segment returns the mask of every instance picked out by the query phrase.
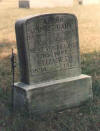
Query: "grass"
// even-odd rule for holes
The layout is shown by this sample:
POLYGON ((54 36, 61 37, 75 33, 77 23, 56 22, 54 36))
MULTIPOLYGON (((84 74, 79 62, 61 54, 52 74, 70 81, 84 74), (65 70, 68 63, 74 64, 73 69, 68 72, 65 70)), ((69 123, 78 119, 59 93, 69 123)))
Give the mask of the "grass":
MULTIPOLYGON (((12 4, 9 4, 9 0, 2 0, 0 3, 0 131, 99 131, 100 129, 100 35, 100 5, 79 6, 77 4, 72 7, 64 8, 59 8, 55 7, 55 8, 32 9, 18 9, 16 0, 13 0, 12 4), (14 51, 16 55, 16 62, 17 60, 16 42, 14 28, 15 22, 17 19, 25 16, 30 15, 45 13, 54 13, 56 12, 73 13, 77 16, 79 25, 79 33, 80 43, 81 59, 82 73, 87 74, 92 76, 94 97, 93 101, 89 101, 82 106, 77 108, 72 109, 68 109, 64 111, 55 113, 50 113, 43 115, 40 117, 31 117, 24 114, 18 114, 20 113, 13 114, 11 110, 11 81, 12 83, 11 66, 10 60, 11 54, 11 49, 14 48, 14 51)), ((16 63, 15 77, 15 81, 19 81, 18 63, 16 63)))
MULTIPOLYGON (((87 74, 92 75, 93 81, 93 85, 94 99, 93 101, 89 100, 88 102, 83 104, 83 106, 77 108, 69 109, 66 110, 61 112, 54 113, 50 113, 43 115, 40 118, 39 116, 37 117, 27 116, 25 113, 21 114, 18 113, 14 114, 11 111, 11 74, 9 69, 10 65, 10 56, 9 56, 1 61, 0 61, 3 65, 8 64, 8 66, 4 68, 3 69, 1 65, 0 68, 1 71, 2 69, 2 74, 3 80, 0 76, 0 80, 4 86, 3 88, 0 88, 0 126, 2 130, 7 131, 52 131, 99 131, 100 129, 100 73, 97 72, 100 70, 100 65, 99 67, 100 61, 100 53, 94 52, 90 54, 84 54, 81 56, 82 64, 82 71, 87 74), (98 67, 96 66, 94 65, 98 65, 98 67)), ((18 70, 16 67, 16 75, 15 80, 18 81, 18 70)), ((1 73, 0 75, 1 77, 1 73)))

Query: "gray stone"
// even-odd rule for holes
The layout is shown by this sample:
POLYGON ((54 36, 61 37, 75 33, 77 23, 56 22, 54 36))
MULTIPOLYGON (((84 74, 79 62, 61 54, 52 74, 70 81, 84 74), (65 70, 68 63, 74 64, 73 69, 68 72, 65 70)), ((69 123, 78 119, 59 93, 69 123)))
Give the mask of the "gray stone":
POLYGON ((19 8, 30 8, 30 4, 29 0, 19 0, 19 8))
POLYGON ((77 20, 75 16, 74 15, 62 14, 50 14, 48 15, 43 15, 24 19, 17 21, 16 26, 17 42, 19 54, 19 58, 21 74, 21 82, 29 84, 43 82, 53 80, 61 79, 63 78, 77 76, 81 74, 80 62, 79 53, 79 46, 78 33, 77 20))
POLYGON ((91 76, 81 75, 80 76, 74 77, 58 80, 56 80, 39 84, 28 85, 23 83, 17 83, 15 84, 14 97, 14 108, 20 110, 24 110, 22 109, 28 108, 29 111, 34 114, 39 114, 51 111, 59 111, 64 109, 81 105, 84 102, 92 98, 92 87, 91 76), (28 105, 28 107, 25 106, 28 105))
POLYGON ((27 108, 31 112, 35 114, 39 114, 50 111, 55 111, 80 105, 87 100, 93 97, 92 90, 92 82, 90 76, 82 75, 81 72, 80 61, 79 46, 78 31, 78 27, 77 20, 75 16, 71 14, 64 14, 61 13, 57 14, 48 14, 28 17, 17 21, 16 24, 16 30, 17 46, 18 50, 21 79, 20 82, 15 84, 14 93, 14 109, 23 109, 27 108))

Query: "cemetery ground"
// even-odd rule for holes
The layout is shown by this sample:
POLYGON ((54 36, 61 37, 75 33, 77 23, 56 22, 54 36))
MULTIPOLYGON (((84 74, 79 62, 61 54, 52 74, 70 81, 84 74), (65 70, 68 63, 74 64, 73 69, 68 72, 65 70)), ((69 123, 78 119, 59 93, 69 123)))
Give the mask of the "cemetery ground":
POLYGON ((10 4, 12 5, 6 4, 4 3, 6 2, 1 2, 0 13, 0 131, 99 131, 100 129, 100 5, 83 6, 75 5, 74 5, 73 9, 72 7, 64 8, 54 8, 48 9, 50 8, 36 9, 18 9, 16 5, 10 4), (77 108, 69 109, 59 112, 54 113, 50 113, 43 115, 40 118, 39 116, 35 117, 30 116, 25 112, 20 114, 18 113, 14 114, 11 110, 11 86, 12 82, 11 65, 10 61, 11 55, 11 49, 14 48, 16 62, 15 77, 15 82, 19 80, 18 63, 17 58, 16 43, 15 38, 14 25, 16 20, 25 16, 44 13, 54 13, 56 12, 73 13, 77 16, 78 20, 79 28, 80 49, 81 57, 82 72, 85 74, 90 75, 92 76, 94 97, 93 101, 89 100, 88 102, 77 108))

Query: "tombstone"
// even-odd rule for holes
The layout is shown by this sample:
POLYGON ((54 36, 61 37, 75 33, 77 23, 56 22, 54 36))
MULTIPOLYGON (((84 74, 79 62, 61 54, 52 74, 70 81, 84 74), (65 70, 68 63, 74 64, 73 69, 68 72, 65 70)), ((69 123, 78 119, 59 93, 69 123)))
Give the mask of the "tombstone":
POLYGON ((84 5, 93 4, 99 4, 100 2, 100 0, 79 0, 79 4, 83 5, 82 4, 84 5))
POLYGON ((39 114, 51 111, 57 111, 72 107, 78 106, 92 97, 92 84, 91 77, 86 75, 81 74, 80 58, 79 49, 78 29, 77 20, 75 16, 71 14, 57 13, 59 14, 47 14, 29 17, 22 19, 17 21, 15 26, 16 30, 17 45, 18 49, 19 61, 20 72, 21 78, 20 82, 15 83, 14 92, 14 109, 17 110, 22 109, 27 107, 31 113, 35 114, 39 114))
POLYGON ((30 8, 29 0, 19 0, 19 8, 30 8))
POLYGON ((27 1, 20 0, 19 3, 20 6, 18 7, 23 8, 27 8, 27 6, 30 8, 47 8, 60 7, 66 7, 74 5, 73 4, 73 0, 58 0, 60 1, 56 0, 25 0, 27 1))

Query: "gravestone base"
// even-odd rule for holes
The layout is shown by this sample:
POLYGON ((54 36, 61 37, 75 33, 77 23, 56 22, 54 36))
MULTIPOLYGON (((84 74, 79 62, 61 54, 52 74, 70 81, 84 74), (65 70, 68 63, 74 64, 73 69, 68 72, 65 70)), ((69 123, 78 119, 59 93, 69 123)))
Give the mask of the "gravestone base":
POLYGON ((14 106, 14 110, 22 110, 27 108, 31 114, 40 114, 52 111, 58 111, 77 106, 81 105, 81 104, 89 99, 91 99, 93 98, 92 89, 92 84, 91 77, 86 75, 81 75, 79 76, 73 77, 64 79, 56 80, 48 82, 37 84, 31 85, 27 85, 23 83, 15 83, 14 94, 13 102, 14 106))

